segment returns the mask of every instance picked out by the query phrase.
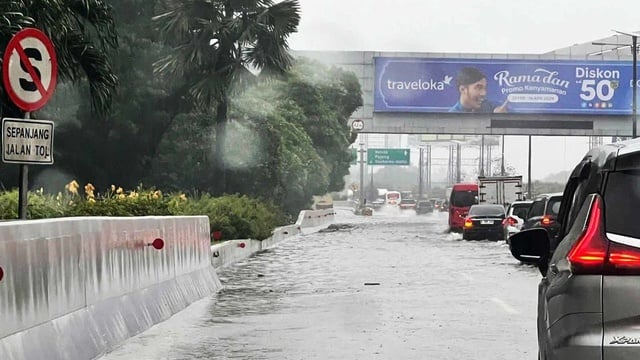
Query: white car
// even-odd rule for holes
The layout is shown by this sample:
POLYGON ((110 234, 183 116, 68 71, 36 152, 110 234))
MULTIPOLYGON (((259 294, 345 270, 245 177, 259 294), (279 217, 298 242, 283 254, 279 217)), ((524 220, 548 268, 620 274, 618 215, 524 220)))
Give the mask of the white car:
POLYGON ((504 239, 507 240, 511 236, 516 233, 520 232, 525 220, 527 219, 527 215, 530 207, 533 201, 516 201, 508 206, 506 213, 506 217, 503 223, 503 227, 505 236, 504 239))

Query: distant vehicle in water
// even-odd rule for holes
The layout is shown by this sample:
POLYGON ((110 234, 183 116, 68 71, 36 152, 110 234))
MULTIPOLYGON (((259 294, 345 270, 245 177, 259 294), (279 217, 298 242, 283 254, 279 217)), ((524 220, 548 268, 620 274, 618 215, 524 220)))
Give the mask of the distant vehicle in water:
POLYGON ((371 203, 371 207, 375 209, 382 207, 385 203, 385 199, 381 198, 378 198, 371 203))
POLYGON ((523 230, 535 228, 542 228, 548 231, 550 238, 555 238, 560 228, 560 224, 557 220, 557 218, 561 204, 563 193, 554 193, 550 194, 542 194, 534 199, 530 207, 523 225, 521 229, 523 230))
POLYGON ((415 209, 417 204, 417 201, 414 199, 402 199, 399 204, 399 208, 402 210, 415 209))
POLYGON ((434 198, 429 199, 429 200, 431 204, 434 209, 434 210, 439 211, 443 202, 443 200, 442 199, 434 198))
POLYGON ((479 195, 479 204, 499 204, 505 206, 505 207, 517 201, 523 200, 522 185, 522 175, 516 176, 502 176, 478 177, 479 195))
POLYGON ((504 238, 505 240, 514 234, 520 231, 523 225, 525 220, 527 220, 527 215, 533 201, 515 201, 508 206, 506 212, 506 217, 503 222, 504 234, 504 238))
POLYGON ((326 195, 324 196, 314 196, 314 209, 318 210, 322 209, 326 209, 333 208, 333 199, 330 195, 326 195))
POLYGON ((418 201, 415 208, 416 214, 420 214, 433 213, 434 209, 432 203, 428 200, 421 200, 419 201, 418 201))
POLYGON ((466 218, 471 206, 478 203, 478 196, 479 188, 477 183, 457 183, 452 188, 451 195, 449 201, 449 218, 448 222, 450 231, 458 232, 462 232, 465 218, 466 218))
POLYGON ((385 200, 387 205, 399 205, 400 202, 402 198, 400 192, 396 191, 387 191, 385 195, 385 200))
POLYGON ((486 205, 472 205, 469 210, 468 214, 464 221, 463 230, 463 239, 466 240, 480 239, 499 240, 504 239, 503 225, 502 225, 505 218, 505 210, 503 206, 498 204, 488 204, 486 205))

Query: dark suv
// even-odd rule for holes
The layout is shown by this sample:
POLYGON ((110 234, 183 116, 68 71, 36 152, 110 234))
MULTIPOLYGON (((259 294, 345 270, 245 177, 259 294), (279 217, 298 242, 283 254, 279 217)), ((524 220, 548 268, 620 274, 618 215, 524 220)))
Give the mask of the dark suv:
POLYGON ((562 198, 562 193, 555 193, 551 194, 543 194, 534 199, 522 226, 522 230, 534 228, 542 228, 546 229, 551 237, 556 237, 560 228, 557 218, 562 198))
POLYGON ((538 292, 538 339, 540 359, 564 359, 599 360, 640 359, 640 220, 637 212, 640 207, 640 140, 632 140, 591 149, 573 171, 566 186, 557 218, 559 225, 557 236, 552 238, 544 228, 533 228, 511 236, 511 252, 518 260, 536 263, 543 275, 538 292))

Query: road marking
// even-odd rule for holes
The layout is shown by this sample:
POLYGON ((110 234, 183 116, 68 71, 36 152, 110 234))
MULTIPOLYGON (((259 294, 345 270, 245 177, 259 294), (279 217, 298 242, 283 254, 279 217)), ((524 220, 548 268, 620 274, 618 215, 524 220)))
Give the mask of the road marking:
POLYGON ((472 277, 466 273, 460 273, 460 276, 469 281, 474 281, 473 277, 472 277))
POLYGON ((498 298, 492 298, 491 300, 498 305, 506 312, 510 314, 519 314, 519 311, 514 308, 502 300, 498 298))

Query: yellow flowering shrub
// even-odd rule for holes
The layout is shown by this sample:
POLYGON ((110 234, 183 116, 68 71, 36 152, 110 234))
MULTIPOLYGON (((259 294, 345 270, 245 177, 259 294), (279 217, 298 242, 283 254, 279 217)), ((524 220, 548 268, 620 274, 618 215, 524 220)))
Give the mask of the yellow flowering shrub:
MULTIPOLYGON (((209 217, 211 231, 222 235, 222 240, 242 238, 263 239, 269 237, 274 227, 283 224, 283 218, 276 208, 255 199, 239 195, 229 195, 214 197, 207 194, 192 198, 183 193, 164 194, 159 189, 138 187, 131 190, 126 190, 114 184, 102 193, 89 182, 83 186, 84 194, 79 194, 80 184, 74 179, 64 186, 65 190, 54 195, 44 193, 44 188, 29 192, 28 218, 33 219, 72 216, 94 216, 205 215, 209 217)), ((0 218, 5 219, 18 219, 18 190, 0 192, 0 218)))

